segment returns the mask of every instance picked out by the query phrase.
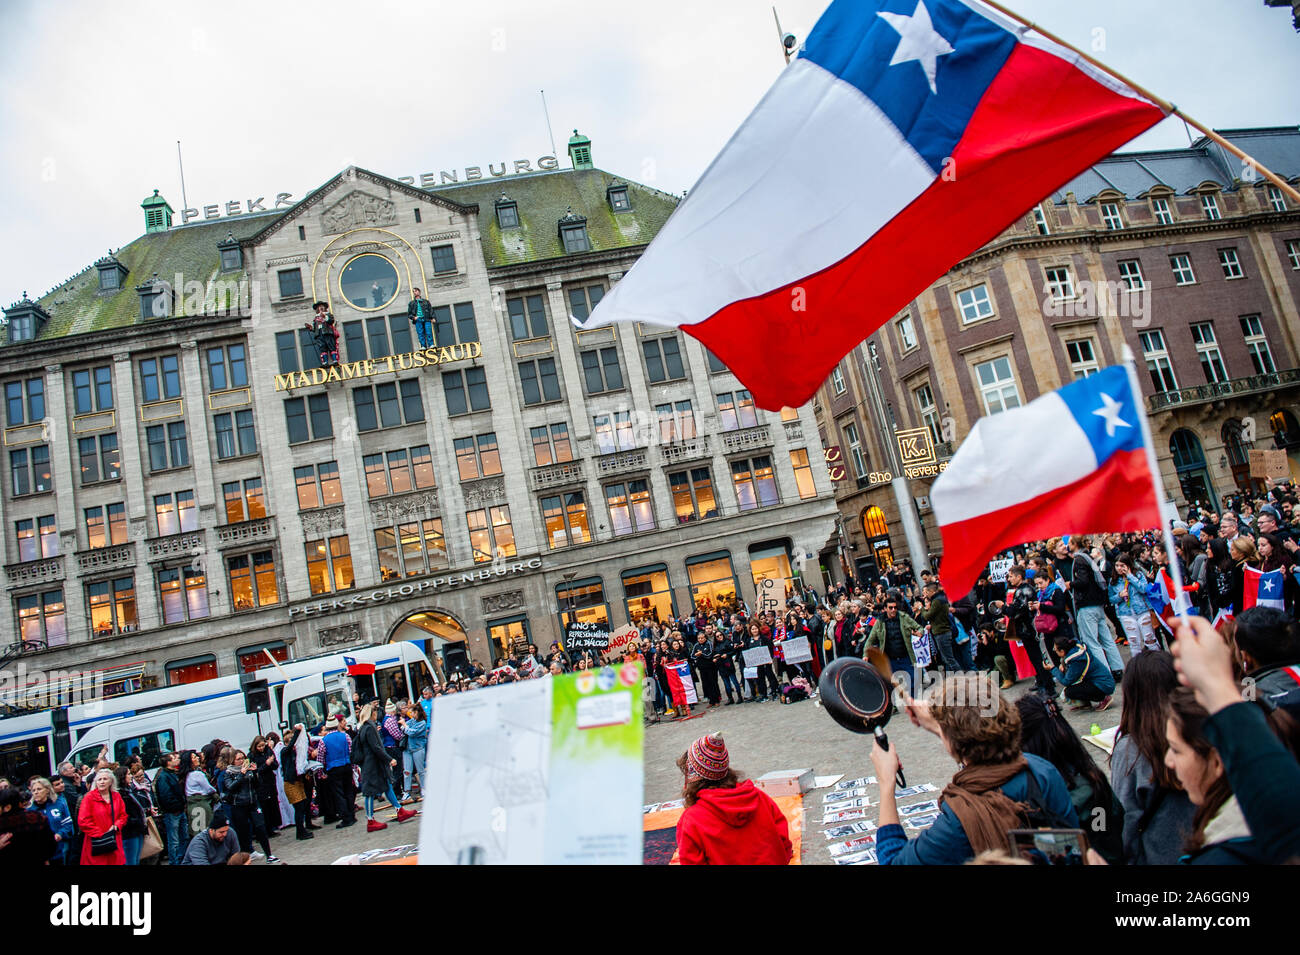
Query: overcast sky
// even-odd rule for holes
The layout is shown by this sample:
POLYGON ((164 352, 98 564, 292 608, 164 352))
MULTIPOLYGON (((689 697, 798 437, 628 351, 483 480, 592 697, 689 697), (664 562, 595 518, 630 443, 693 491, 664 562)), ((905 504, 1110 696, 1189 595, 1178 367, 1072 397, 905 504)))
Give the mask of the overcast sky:
MULTIPOLYGON (((574 127, 590 137, 596 166, 677 194, 690 187, 784 66, 769 0, 561 0, 441 3, 319 0, 294 2, 23 2, 0 0, 0 143, 0 306, 15 302, 26 288, 35 297, 144 231, 140 201, 157 187, 178 212, 182 207, 175 141, 183 142, 186 188, 190 207, 288 192, 299 198, 350 163, 393 177, 544 156, 552 151, 538 89, 546 89, 555 144, 560 156, 574 127)), ((1008 0, 1014 8, 1218 128, 1300 123, 1300 37, 1291 29, 1289 9, 1267 9, 1261 0, 1008 0)), ((782 25, 803 39, 826 4, 826 0, 779 0, 782 25)), ((1171 119, 1135 142, 1143 148, 1187 145, 1183 123, 1171 119)))

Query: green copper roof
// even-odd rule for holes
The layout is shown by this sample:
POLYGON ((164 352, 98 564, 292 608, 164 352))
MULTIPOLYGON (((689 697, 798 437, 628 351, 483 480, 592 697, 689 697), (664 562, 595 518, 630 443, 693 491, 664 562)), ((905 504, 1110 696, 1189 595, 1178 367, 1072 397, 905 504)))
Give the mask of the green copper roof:
POLYGON ((429 190, 458 202, 479 204, 479 225, 484 255, 489 269, 562 258, 579 258, 583 253, 565 253, 559 235, 558 222, 570 210, 585 217, 592 252, 644 246, 657 234, 678 204, 677 197, 612 175, 600 169, 550 171, 488 180, 429 190), (517 204, 520 227, 502 230, 496 221, 495 202, 504 193, 517 204), (606 190, 614 181, 627 186, 631 209, 616 214, 610 210, 606 190))

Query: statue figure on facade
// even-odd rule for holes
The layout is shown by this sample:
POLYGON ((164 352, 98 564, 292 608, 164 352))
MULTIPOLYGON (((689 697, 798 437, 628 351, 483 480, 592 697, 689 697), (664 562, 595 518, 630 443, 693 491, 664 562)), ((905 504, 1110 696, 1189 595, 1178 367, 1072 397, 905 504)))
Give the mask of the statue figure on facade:
POLYGON ((305 326, 312 335, 318 353, 321 367, 326 368, 339 365, 338 332, 335 320, 326 302, 318 301, 313 304, 314 315, 312 321, 305 326))

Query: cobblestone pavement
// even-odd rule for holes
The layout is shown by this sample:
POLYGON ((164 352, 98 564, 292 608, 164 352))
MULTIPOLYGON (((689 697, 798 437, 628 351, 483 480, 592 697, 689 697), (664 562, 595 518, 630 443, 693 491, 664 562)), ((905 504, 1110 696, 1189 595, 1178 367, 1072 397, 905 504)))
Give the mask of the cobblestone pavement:
MULTIPOLYGON (((844 774, 846 779, 875 775, 869 759, 871 738, 842 730, 814 700, 787 705, 772 702, 697 708, 698 718, 649 725, 646 730, 644 804, 679 798, 682 778, 674 762, 692 740, 708 732, 721 731, 731 753, 732 765, 750 779, 774 770, 812 768, 817 776, 844 774)), ((366 834, 363 814, 358 813, 359 824, 343 831, 323 826, 310 841, 297 841, 291 828, 272 841, 273 850, 285 864, 328 864, 343 856, 367 850, 418 843, 420 816, 400 825, 390 821, 394 813, 385 806, 376 817, 390 823, 386 830, 366 834)), ((901 712, 890 721, 886 732, 901 754, 908 784, 931 783, 942 790, 956 769, 936 737, 913 726, 901 712)), ((825 790, 816 790, 804 796, 803 864, 831 864, 830 841, 823 836, 821 805, 825 790)), ((1103 713, 1066 711, 1067 718, 1082 736, 1095 724, 1104 730, 1118 724, 1121 700, 1118 691, 1112 706, 1103 713)), ((1033 681, 1022 681, 1006 693, 1013 699, 1030 690, 1033 681)), ((1106 770, 1105 753, 1090 746, 1088 750, 1106 770)), ((873 804, 878 802, 878 791, 872 791, 873 804)), ((876 820, 873 808, 867 818, 876 820)))

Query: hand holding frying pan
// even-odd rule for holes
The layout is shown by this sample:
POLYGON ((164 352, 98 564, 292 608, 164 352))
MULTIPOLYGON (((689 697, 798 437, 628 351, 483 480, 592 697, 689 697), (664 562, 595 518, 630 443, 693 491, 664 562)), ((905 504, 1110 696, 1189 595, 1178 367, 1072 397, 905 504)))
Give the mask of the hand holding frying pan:
MULTIPOLYGON (((892 713, 892 685, 889 680, 890 670, 887 658, 875 647, 867 651, 873 662, 853 657, 840 657, 823 669, 819 682, 819 694, 823 706, 837 723, 852 732, 865 734, 873 733, 882 748, 888 748, 888 739, 883 730, 892 713), (883 661, 883 669, 877 660, 883 661)), ((907 786, 901 764, 895 776, 899 788, 907 786)))

